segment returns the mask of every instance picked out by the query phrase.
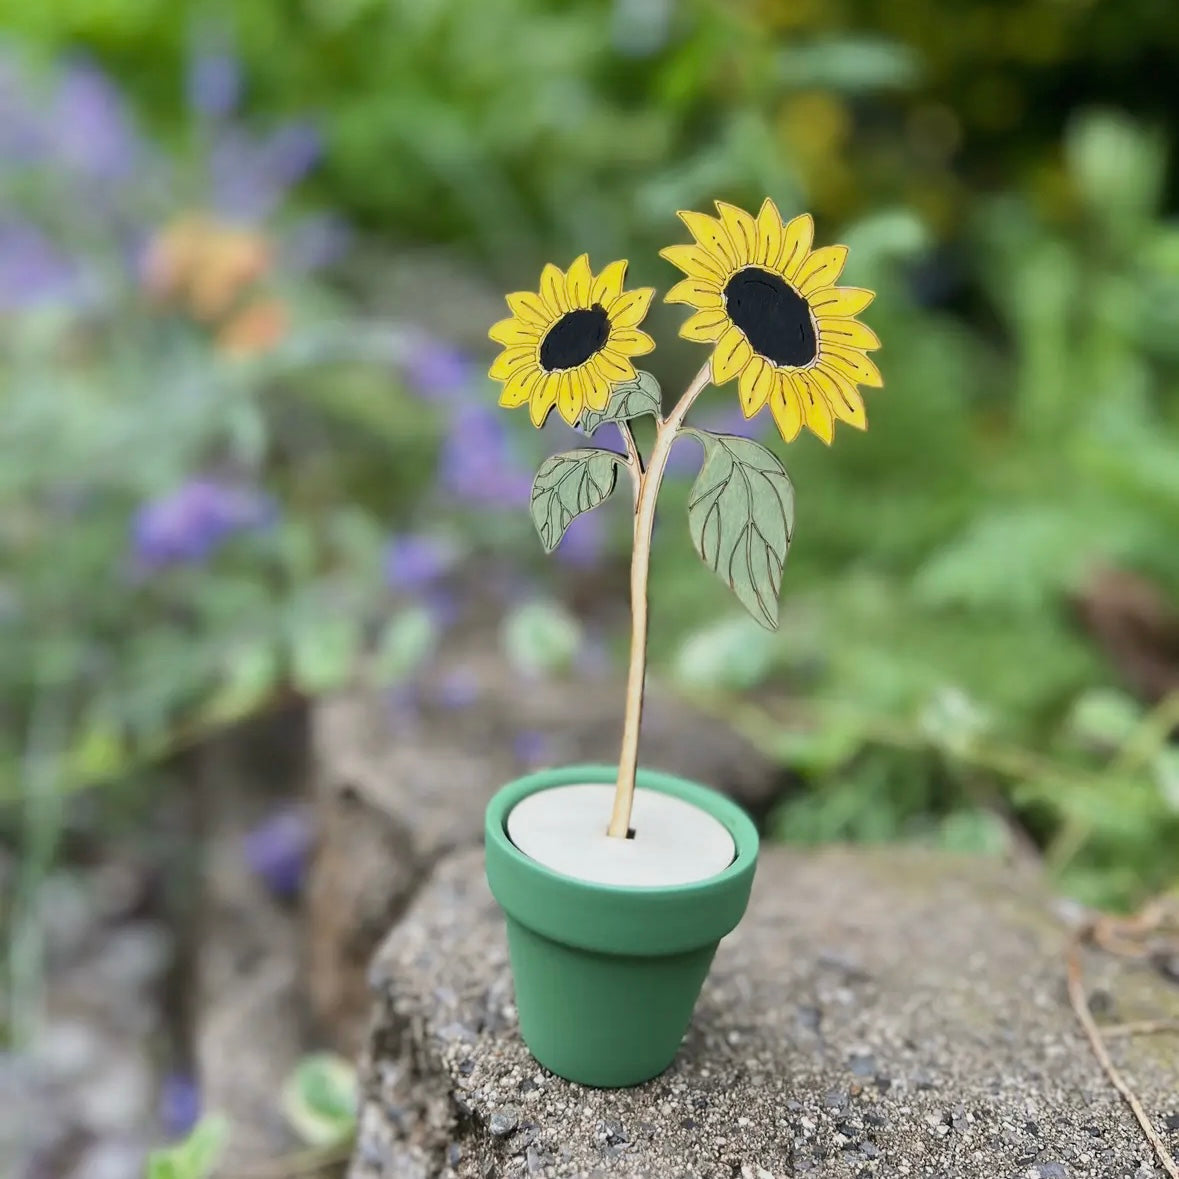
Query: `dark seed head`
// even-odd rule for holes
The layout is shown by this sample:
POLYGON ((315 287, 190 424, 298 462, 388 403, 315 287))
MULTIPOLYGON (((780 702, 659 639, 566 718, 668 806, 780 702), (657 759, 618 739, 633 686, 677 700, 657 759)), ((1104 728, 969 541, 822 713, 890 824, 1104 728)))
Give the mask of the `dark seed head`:
POLYGON ((609 336, 609 321, 605 309, 598 303, 591 308, 566 312, 548 331, 541 344, 539 358, 541 367, 550 372, 574 368, 585 362, 604 346, 609 336))
POLYGON ((724 294, 728 316, 745 335, 755 352, 779 366, 803 367, 813 362, 817 354, 816 335, 808 304, 780 275, 757 267, 748 267, 735 273, 725 286, 724 294))

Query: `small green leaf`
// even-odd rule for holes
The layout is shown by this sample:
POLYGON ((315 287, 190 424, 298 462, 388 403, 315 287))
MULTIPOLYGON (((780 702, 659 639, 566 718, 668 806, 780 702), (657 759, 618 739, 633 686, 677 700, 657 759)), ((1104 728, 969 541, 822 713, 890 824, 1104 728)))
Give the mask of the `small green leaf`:
POLYGON ((279 653, 273 642, 260 639, 233 646, 229 651, 222 673, 221 681, 206 705, 204 714, 210 722, 224 723, 243 718, 259 707, 273 692, 281 677, 281 665, 279 653))
POLYGON ((583 448, 558 454, 546 460, 539 469, 532 488, 530 511, 542 543, 547 552, 552 552, 575 517, 598 506, 612 493, 616 482, 618 466, 622 463, 621 455, 605 450, 583 448))
POLYGON ((408 678, 424 663, 434 650, 438 637, 437 628, 430 612, 425 606, 405 609, 388 621, 381 633, 370 669, 370 681, 380 686, 389 686, 408 678))
POLYGON ((603 422, 628 421, 637 417, 647 415, 658 416, 661 408, 661 388, 655 377, 648 372, 639 371, 634 381, 623 382, 613 385, 606 409, 602 411, 587 410, 582 416, 580 426, 583 432, 592 435, 603 422))
POLYGON ((305 619, 299 630, 293 635, 291 653, 293 681, 299 690, 310 695, 320 694, 340 687, 350 677, 361 650, 363 639, 360 623, 355 619, 344 617, 305 619))
POLYGON ((715 435, 696 429, 689 430, 705 447, 704 463, 692 490, 688 507, 690 531, 694 546, 703 560, 732 590, 755 619, 769 630, 777 628, 782 571, 792 536, 794 503, 792 484, 778 459, 769 450, 746 438, 730 435, 715 435))
POLYGON ((502 635, 503 646, 510 662, 517 669, 532 674, 561 671, 567 669, 581 648, 583 636, 579 621, 558 603, 533 601, 520 605, 504 621, 502 635))
POLYGON ((765 641, 755 623, 744 614, 718 620, 689 635, 680 648, 675 660, 674 673, 677 681, 686 687, 702 691, 748 691, 764 681, 774 663, 776 652, 773 644, 765 641))
POLYGON ((203 1116, 184 1141, 172 1147, 155 1151, 149 1156, 147 1167, 147 1179, 209 1179, 218 1163, 228 1138, 229 1126, 227 1119, 220 1115, 203 1116))
POLYGON ((348 1061, 328 1053, 316 1053, 302 1059, 283 1086, 281 1097, 282 1110, 288 1122, 303 1141, 312 1146, 330 1146, 346 1141, 355 1131, 359 1094, 355 1070, 348 1061))

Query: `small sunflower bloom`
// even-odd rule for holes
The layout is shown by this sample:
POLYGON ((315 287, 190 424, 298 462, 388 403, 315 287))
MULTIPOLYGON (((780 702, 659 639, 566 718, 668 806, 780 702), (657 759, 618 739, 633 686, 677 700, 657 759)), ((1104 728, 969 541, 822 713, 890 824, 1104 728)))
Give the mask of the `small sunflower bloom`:
POLYGON ((605 411, 613 384, 636 379, 632 358, 653 351, 654 340, 639 328, 654 296, 653 288, 623 290, 628 261, 613 261, 596 276, 592 273, 587 255, 583 254, 564 272, 551 263, 544 267, 537 292, 517 292, 506 296, 512 316, 493 325, 488 336, 504 348, 490 368, 490 377, 504 383, 499 405, 512 409, 528 404, 533 425, 540 428, 555 405, 564 421, 575 426, 585 410, 605 411))
POLYGON ((813 220, 807 213, 784 223, 774 202, 766 198, 757 217, 724 202, 716 202, 719 217, 682 210, 679 215, 695 239, 693 244, 669 246, 660 253, 687 275, 666 294, 666 301, 687 304, 697 309, 679 331, 685 339, 715 344, 710 362, 713 384, 721 385, 737 377, 741 409, 747 419, 768 405, 783 440, 794 441, 804 425, 830 445, 836 420, 866 430, 865 407, 857 385, 881 387, 883 378, 866 353, 881 346, 873 331, 853 318, 875 298, 871 290, 836 285, 848 252, 842 244, 813 249, 813 220))

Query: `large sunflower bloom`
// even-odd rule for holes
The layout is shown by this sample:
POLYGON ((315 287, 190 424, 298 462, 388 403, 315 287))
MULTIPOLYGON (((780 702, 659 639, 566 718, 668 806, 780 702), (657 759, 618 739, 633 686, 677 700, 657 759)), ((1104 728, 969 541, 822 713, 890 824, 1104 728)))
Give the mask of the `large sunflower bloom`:
POLYGON ((512 409, 528 403, 533 424, 539 428, 555 405, 565 421, 574 426, 585 409, 606 410, 612 384, 635 379, 636 373, 631 358, 651 351, 655 345, 651 337, 639 329, 655 291, 649 287, 623 292, 627 261, 612 261, 596 278, 591 271, 587 255, 582 255, 564 272, 551 263, 544 266, 538 292, 518 292, 505 296, 513 315, 490 328, 489 337, 505 347, 490 368, 490 376, 505 383, 499 404, 512 409))
POLYGON ((661 254, 688 275, 668 292, 666 301, 686 303, 697 309, 680 330, 681 337, 715 344, 710 363, 713 383, 719 385, 737 377, 741 408, 748 419, 768 404, 783 439, 791 442, 805 425, 828 445, 832 441, 836 419, 865 430, 867 416, 857 385, 882 386, 881 374, 865 353, 880 346, 876 335, 853 317, 874 299, 871 290, 835 286, 848 251, 842 244, 812 250, 813 222, 807 213, 784 224, 773 201, 766 199, 757 217, 718 200, 718 218, 695 212, 679 212, 696 243, 665 248, 661 254))

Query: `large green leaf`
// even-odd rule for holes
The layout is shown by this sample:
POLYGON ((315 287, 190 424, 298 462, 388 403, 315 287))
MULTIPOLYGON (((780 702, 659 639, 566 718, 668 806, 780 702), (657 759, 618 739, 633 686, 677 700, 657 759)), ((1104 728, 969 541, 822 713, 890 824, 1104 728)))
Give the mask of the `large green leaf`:
POLYGON ((613 385, 606 409, 602 411, 587 410, 581 417, 581 429, 588 434, 593 434, 599 426, 605 422, 628 421, 637 417, 647 415, 658 416, 661 409, 661 389, 659 383, 653 375, 644 371, 638 371, 634 381, 623 382, 613 385))
POLYGON ((694 428, 691 432, 705 447, 704 464, 694 485, 688 506, 689 525, 693 543, 703 560, 733 591, 752 616, 767 629, 776 629, 778 622, 778 599, 783 568, 792 535, 794 505, 792 484, 780 462, 771 452, 751 440, 731 435, 714 435, 694 428))
POLYGON ((575 517, 598 506, 611 494, 616 482, 618 465, 623 461, 620 455, 604 450, 584 448, 553 455, 542 464, 533 483, 530 508, 532 517, 545 550, 552 553, 575 517))

